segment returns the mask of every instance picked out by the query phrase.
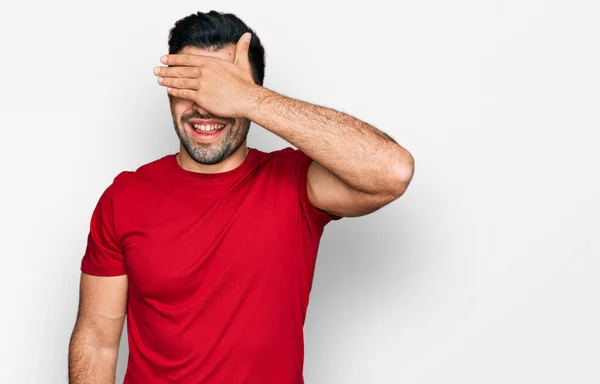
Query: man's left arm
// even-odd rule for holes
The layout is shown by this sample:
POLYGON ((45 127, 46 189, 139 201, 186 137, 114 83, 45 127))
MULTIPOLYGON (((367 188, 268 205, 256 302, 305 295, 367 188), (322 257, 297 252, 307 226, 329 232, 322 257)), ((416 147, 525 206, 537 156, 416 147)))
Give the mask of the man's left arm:
POLYGON ((339 111, 286 97, 254 83, 248 55, 251 37, 250 33, 244 33, 237 42, 235 57, 232 62, 212 57, 186 54, 170 54, 162 57, 161 62, 171 68, 159 67, 154 70, 160 84, 167 87, 167 91, 171 96, 192 100, 215 115, 238 118, 245 117, 281 137, 295 146, 313 160, 307 174, 307 190, 310 201, 315 207, 338 216, 361 216, 376 210, 402 195, 406 189, 413 175, 414 163, 412 155, 388 136, 370 125, 339 111))
POLYGON ((295 146, 313 160, 308 170, 307 185, 309 199, 314 206, 337 216, 351 217, 365 215, 378 209, 399 197, 405 192, 414 172, 414 160, 411 154, 387 135, 374 127, 349 115, 330 108, 319 106, 287 97, 257 85, 252 94, 252 100, 246 114, 250 120, 281 137, 295 146))

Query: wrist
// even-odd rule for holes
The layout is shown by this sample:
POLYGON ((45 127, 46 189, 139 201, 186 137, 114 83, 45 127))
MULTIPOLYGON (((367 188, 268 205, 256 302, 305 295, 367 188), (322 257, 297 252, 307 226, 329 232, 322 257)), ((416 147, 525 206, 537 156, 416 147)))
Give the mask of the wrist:
POLYGON ((261 109, 262 104, 264 103, 266 99, 276 94, 275 92, 256 84, 250 86, 248 94, 247 101, 244 112, 244 117, 254 122, 259 116, 261 109))

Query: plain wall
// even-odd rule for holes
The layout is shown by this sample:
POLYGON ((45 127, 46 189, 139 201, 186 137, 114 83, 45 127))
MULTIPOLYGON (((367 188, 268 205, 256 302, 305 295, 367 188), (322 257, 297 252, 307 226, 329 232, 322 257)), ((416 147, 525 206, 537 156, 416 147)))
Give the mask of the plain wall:
MULTIPOLYGON (((288 96, 341 110, 376 126, 405 146, 416 158, 416 173, 408 190, 399 200, 371 215, 328 224, 323 237, 305 327, 305 379, 307 384, 600 383, 600 307, 599 173, 600 6, 594 1, 443 0, 350 2, 313 0, 300 2, 202 1, 10 2, 0 8, 1 138, 0 383, 67 383, 67 347, 77 311, 79 270, 92 211, 101 193, 121 170, 131 170, 179 149, 164 90, 151 72, 167 49, 168 31, 176 20, 196 11, 218 10, 235 13, 255 29, 267 50, 266 87, 288 96)), ((253 123, 248 146, 272 151, 289 144, 253 123)), ((116 377, 122 382, 126 363, 127 342, 124 336, 116 377)))

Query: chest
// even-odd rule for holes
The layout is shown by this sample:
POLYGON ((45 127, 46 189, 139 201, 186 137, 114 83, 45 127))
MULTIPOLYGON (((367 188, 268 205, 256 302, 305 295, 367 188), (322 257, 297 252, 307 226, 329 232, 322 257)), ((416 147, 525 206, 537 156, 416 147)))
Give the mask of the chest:
POLYGON ((172 191, 138 201, 134 216, 129 218, 123 241, 126 268, 132 286, 138 295, 163 302, 181 302, 203 291, 208 294, 218 289, 222 291, 252 289, 258 284, 269 284, 275 289, 284 285, 298 285, 298 279, 305 279, 307 240, 298 201, 292 190, 284 190, 285 186, 279 186, 276 190, 265 185, 247 182, 225 190, 217 194, 203 194, 201 198, 172 191))

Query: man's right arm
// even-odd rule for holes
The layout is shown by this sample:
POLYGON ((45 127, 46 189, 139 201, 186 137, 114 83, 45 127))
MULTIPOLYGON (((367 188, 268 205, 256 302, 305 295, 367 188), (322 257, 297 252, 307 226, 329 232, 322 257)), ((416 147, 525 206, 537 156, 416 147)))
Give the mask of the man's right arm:
POLYGON ((127 288, 128 284, 127 275, 104 277, 82 273, 80 283, 79 311, 69 345, 69 384, 114 384, 117 358, 120 339, 127 307, 127 288))

